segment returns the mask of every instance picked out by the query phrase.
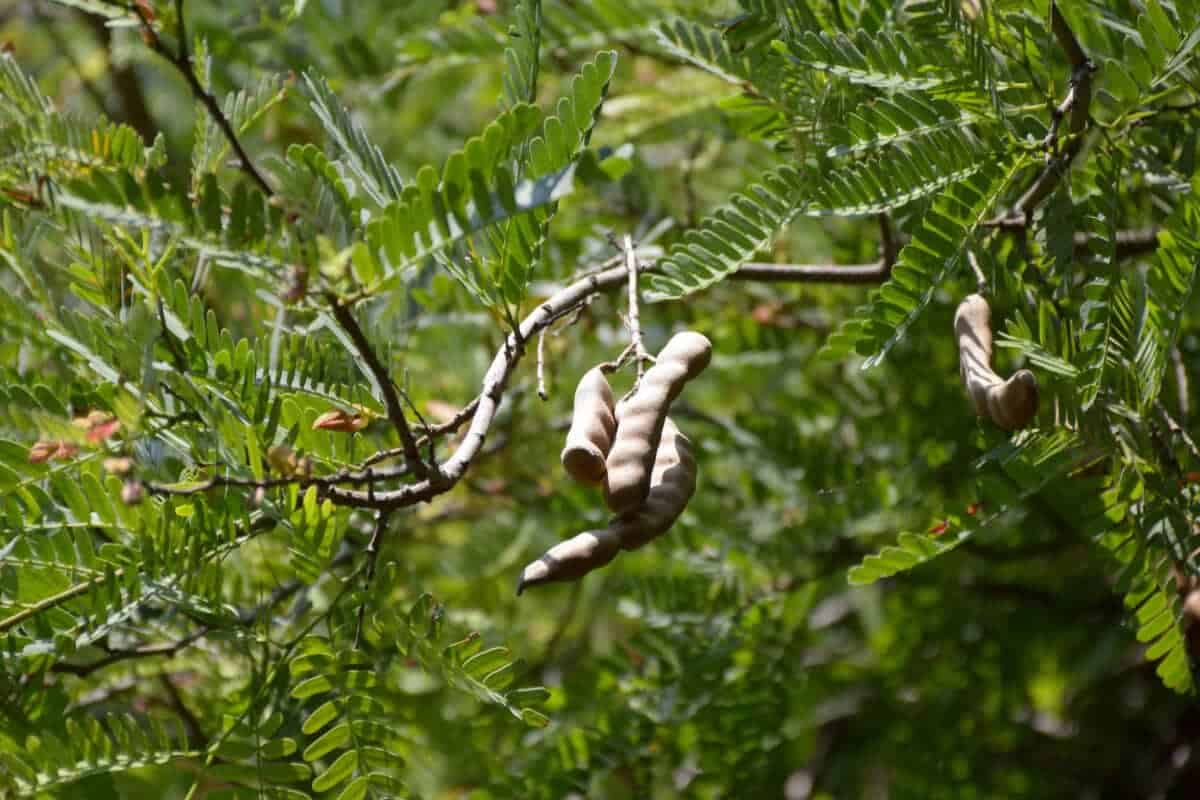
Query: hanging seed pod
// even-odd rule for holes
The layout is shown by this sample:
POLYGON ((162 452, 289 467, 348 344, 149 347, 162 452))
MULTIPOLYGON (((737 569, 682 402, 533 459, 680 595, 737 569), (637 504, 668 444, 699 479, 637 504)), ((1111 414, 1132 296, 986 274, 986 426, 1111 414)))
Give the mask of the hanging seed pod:
POLYGON ((960 355, 960 375, 977 415, 989 418, 999 427, 1007 431, 1014 431, 1026 427, 1037 414, 1039 397, 1036 376, 1027 369, 1019 370, 1005 381, 991 369, 992 347, 992 335, 990 325, 990 306, 981 295, 971 294, 960 303, 955 316, 955 327, 960 355))
POLYGON ((658 355, 656 362, 644 375, 635 393, 617 406, 617 433, 611 450, 608 455, 605 500, 611 510, 619 514, 632 511, 643 503, 650 489, 651 475, 664 423, 670 406, 688 381, 697 376, 711 361, 712 343, 700 333, 684 332, 673 337, 658 355))
POLYGON ((572 424, 566 438, 565 446, 561 454, 561 461, 566 471, 577 482, 594 485, 601 484, 606 476, 606 460, 617 427, 613 411, 614 400, 611 388, 603 372, 598 368, 591 368, 581 379, 575 392, 572 424))
POLYGON ((613 518, 605 529, 582 533, 551 548, 544 556, 525 567, 518 584, 518 595, 527 587, 553 582, 577 580, 589 572, 609 564, 621 549, 636 549, 666 533, 682 513, 696 489, 697 470, 690 442, 668 417, 664 422, 651 480, 651 487, 644 503, 634 510, 613 518))

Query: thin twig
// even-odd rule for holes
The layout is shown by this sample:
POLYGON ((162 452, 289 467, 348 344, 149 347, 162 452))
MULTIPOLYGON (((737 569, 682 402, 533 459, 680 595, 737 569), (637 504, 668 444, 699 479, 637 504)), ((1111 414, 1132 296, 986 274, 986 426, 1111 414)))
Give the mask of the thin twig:
POLYGON ((1164 405, 1160 402, 1157 406, 1163 418, 1168 430, 1171 434, 1180 436, 1193 458, 1200 462, 1200 450, 1186 429, 1177 422, 1169 413, 1164 405))
POLYGON ((47 18, 39 6, 35 5, 33 11, 35 20, 48 35, 55 48, 63 55, 70 65, 82 87, 100 112, 108 114, 110 110, 106 101, 105 95, 95 83, 89 79, 83 66, 75 55, 70 44, 59 29, 55 21, 47 18))
POLYGON ((650 359, 644 348, 640 324, 637 260, 631 236, 627 234, 623 237, 622 246, 626 270, 628 274, 628 322, 630 330, 631 343, 636 361, 637 379, 640 380, 644 372, 644 362, 650 359))
POLYGON ((351 339, 381 392, 389 418, 400 437, 406 460, 419 479, 429 477, 429 467, 421 458, 416 440, 410 428, 394 384, 388 372, 371 346, 349 307, 342 304, 332 294, 328 297, 334 317, 351 339))
POLYGON ((160 36, 153 23, 138 3, 133 3, 131 7, 139 19, 146 40, 152 50, 160 55, 179 71, 188 84, 194 97, 202 103, 210 116, 218 126, 238 157, 240 169, 268 196, 273 195, 273 189, 253 163, 215 97, 201 84, 195 73, 186 41, 186 31, 183 0, 175 0, 179 29, 179 39, 178 52, 172 53, 160 36))
POLYGON ((367 560, 364 582, 364 595, 359 605, 353 647, 355 649, 359 649, 364 625, 365 613, 370 587, 375 575, 379 549, 379 545, 390 515, 388 511, 381 510, 377 512, 375 524, 366 551, 367 560))
POLYGON ((537 392, 540 399, 544 401, 548 400, 548 394, 545 379, 545 347, 546 329, 543 329, 538 335, 537 351, 536 356, 536 370, 537 392))
MULTIPOLYGON (((452 489, 464 475, 479 452, 494 420, 499 403, 511 374, 524 353, 524 343, 537 333, 573 311, 594 294, 628 284, 629 270, 623 265, 591 274, 557 291, 534 310, 521 322, 516 332, 509 334, 486 372, 469 428, 455 452, 439 466, 439 481, 424 480, 387 491, 373 493, 331 485, 326 495, 334 504, 380 510, 396 509, 425 502, 452 489)), ((774 265, 755 265, 762 269, 761 280, 779 281, 853 283, 878 283, 885 277, 881 265, 875 265, 868 277, 840 267, 817 267, 817 273, 774 265)), ((652 273, 658 270, 657 263, 636 265, 639 273, 652 273)))
POLYGON ((84 11, 79 11, 95 39, 105 52, 106 66, 113 90, 117 96, 122 114, 118 116, 130 124, 142 137, 145 142, 153 142, 158 132, 156 124, 150 113, 138 74, 133 64, 127 63, 120 64, 114 63, 113 52, 112 29, 108 27, 104 18, 84 11))
POLYGON ((756 263, 746 263, 738 270, 729 276, 729 280, 772 283, 876 284, 887 280, 889 269, 887 264, 882 260, 873 264, 847 265, 811 265, 756 263))
POLYGON ((169 705, 180 717, 186 730, 190 747, 197 750, 205 750, 210 742, 197 716, 187 705, 170 675, 164 673, 159 675, 159 681, 167 696, 169 705))
POLYGON ((210 630, 208 626, 203 626, 180 639, 171 642, 118 650, 114 650, 104 657, 85 664, 74 664, 66 662, 57 662, 50 667, 51 672, 85 677, 94 672, 123 661, 164 656, 171 657, 205 636, 210 630))
POLYGON ((1172 346, 1170 352, 1170 359, 1172 363, 1176 383, 1177 403, 1180 420, 1185 424, 1190 414, 1189 385, 1187 373, 1178 346, 1172 346))
POLYGON ((977 293, 983 295, 987 293, 988 287, 988 282, 980 265, 976 254, 972 249, 967 252, 968 262, 975 275, 977 283, 977 293))
POLYGON ((1021 224, 1027 225, 1034 209, 1052 193, 1065 175, 1084 142, 1083 134, 1089 122, 1093 75, 1097 68, 1087 57, 1070 27, 1058 8, 1057 3, 1051 2, 1051 27, 1071 66, 1070 87, 1064 99, 1052 112, 1051 125, 1043 143, 1049 152, 1057 150, 1059 143, 1059 126, 1061 119, 1069 114, 1068 139, 1060 152, 1048 154, 1047 163, 1033 183, 1006 214, 988 222, 992 225, 1021 224))
POLYGON ((880 230, 881 246, 881 261, 885 272, 890 278, 890 273, 897 260, 900 247, 888 214, 884 212, 878 215, 878 222, 880 230))
MULTIPOLYGON (((443 435, 457 431, 462 425, 472 417, 479 403, 479 399, 475 398, 449 421, 435 425, 425 427, 423 435, 418 439, 417 444, 419 448, 443 435)), ((358 467, 360 471, 388 459, 398 457, 404 454, 403 448, 392 448, 374 454, 363 461, 358 467)))
POLYGON ((602 363, 598 365, 599 369, 606 374, 610 374, 618 370, 625 365, 634 354, 634 346, 631 342, 618 356, 617 358, 611 361, 602 363))

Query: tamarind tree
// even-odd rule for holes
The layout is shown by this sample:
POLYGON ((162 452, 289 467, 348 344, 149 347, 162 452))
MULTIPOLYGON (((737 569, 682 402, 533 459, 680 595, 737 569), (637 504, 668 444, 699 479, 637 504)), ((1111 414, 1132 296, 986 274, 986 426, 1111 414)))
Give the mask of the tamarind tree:
POLYGON ((173 0, 40 0, 0 9, 0 797, 1081 797, 1188 797, 1197 783, 1200 452, 1190 431, 1200 350, 1194 288, 1200 253, 1196 112, 1200 109, 1200 5, 1182 0, 596 0, 225 3, 173 0), (638 469, 613 521, 605 507, 609 449, 638 469), (598 565, 572 584, 513 590, 546 579, 557 552, 598 565), (566 439, 585 461, 576 485, 558 463, 574 408, 600 415, 566 439), (712 343, 712 356, 653 358, 682 329, 712 343))

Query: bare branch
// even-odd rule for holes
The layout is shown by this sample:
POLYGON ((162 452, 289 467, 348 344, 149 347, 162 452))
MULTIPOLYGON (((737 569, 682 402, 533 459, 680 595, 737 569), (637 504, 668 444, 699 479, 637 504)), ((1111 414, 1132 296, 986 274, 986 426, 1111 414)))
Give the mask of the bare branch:
POLYGON ((546 331, 542 330, 538 335, 536 369, 537 393, 540 399, 544 401, 548 400, 548 393, 546 388, 545 373, 545 345, 546 331))
POLYGON ((157 657, 170 657, 197 641, 209 632, 209 626, 202 626, 196 630, 180 639, 171 642, 111 651, 108 655, 86 664, 75 664, 64 662, 56 662, 50 668, 51 672, 85 677, 94 672, 123 661, 157 657))
POLYGON ((627 234, 623 237, 622 246, 625 267, 628 275, 628 320, 631 338, 631 345, 636 363, 637 378, 639 382, 643 374, 645 361, 650 359, 644 347, 640 324, 639 299, 637 272, 638 274, 637 260, 631 236, 627 234))
POLYGON ((1069 89, 1062 103, 1053 110, 1051 126, 1045 140, 1046 148, 1051 151, 1057 148, 1060 122, 1069 113, 1068 138, 1061 152, 1048 157, 1047 163, 1035 181, 1016 202, 1010 211, 990 223, 997 224, 1020 222, 1026 224, 1034 209, 1051 194, 1065 175, 1084 142, 1083 134, 1089 122, 1092 80, 1096 67, 1087 57, 1056 3, 1051 2, 1051 24, 1054 35, 1065 52, 1072 69, 1069 89))
POLYGON ((878 221, 880 230, 881 248, 881 261, 889 276, 892 268, 896 262, 900 248, 900 244, 896 236, 888 213, 884 212, 878 215, 878 221))
POLYGON ((416 440, 410 428, 393 381, 371 346, 349 307, 342 304, 332 294, 328 297, 335 319, 348 334, 380 389, 389 418, 400 437, 406 461, 418 478, 428 477, 428 466, 421 458, 416 440))
POLYGON ((168 704, 180 717, 186 730, 190 747, 201 751, 207 748, 209 741, 199 720, 194 713, 187 705, 170 675, 164 673, 159 675, 159 681, 167 696, 168 704))
POLYGON ((884 260, 873 264, 851 265, 842 266, 834 265, 804 265, 753 263, 747 263, 730 276, 730 280, 775 283, 879 284, 887 279, 890 270, 884 260))
POLYGON ((967 252, 968 262, 975 275, 977 283, 977 292, 982 295, 987 294, 988 283, 974 251, 972 250, 967 252))
POLYGON ((366 595, 374 578, 378 558, 379 546, 383 533, 386 528, 390 514, 386 511, 378 511, 366 552, 367 556, 366 571, 364 582, 364 596, 358 607, 355 633, 353 647, 357 650, 361 643, 361 638, 364 624, 367 599, 366 595))
POLYGON ((257 184, 263 193, 269 196, 273 194, 272 188, 253 163, 215 97, 201 84, 194 71, 186 39, 186 28, 184 15, 183 0, 176 0, 179 31, 178 52, 172 53, 163 41, 154 25, 138 3, 133 3, 131 7, 138 17, 146 40, 152 50, 160 55, 179 71, 189 86, 194 97, 202 103, 237 155, 240 169, 257 184))

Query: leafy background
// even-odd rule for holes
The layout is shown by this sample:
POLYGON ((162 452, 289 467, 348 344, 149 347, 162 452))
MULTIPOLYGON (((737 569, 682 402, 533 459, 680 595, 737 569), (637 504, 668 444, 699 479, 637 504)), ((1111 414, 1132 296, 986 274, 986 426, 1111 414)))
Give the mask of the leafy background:
POLYGON ((1189 436, 1200 207, 1194 198, 1200 16, 1190 2, 1064 2, 1059 5, 1096 71, 1075 65, 1054 34, 1049 3, 729 2, 0 3, 0 794, 53 797, 1188 797, 1197 770, 1191 615, 1199 459, 1189 436), (604 522, 595 493, 568 483, 556 465, 575 380, 626 344, 623 292, 602 293, 544 341, 549 400, 537 397, 532 353, 510 379, 478 461, 453 490, 389 515, 370 582, 367 554, 376 523, 301 474, 317 477, 400 445, 382 395, 328 297, 356 300, 353 314, 410 403, 430 423, 443 423, 478 394, 507 331, 570 278, 616 257, 610 236, 631 232, 648 262, 643 332, 653 352, 672 331, 690 327, 710 336, 717 354, 675 416, 698 450, 701 488, 670 535, 572 586, 513 593, 519 568, 557 541, 604 522), (1043 408, 1032 430, 1008 436, 971 416, 958 379, 951 321, 958 299, 977 288, 968 252, 989 283, 1002 373, 1024 364, 1038 372, 1043 408), (238 166, 226 138, 177 68, 155 50, 190 53, 198 88, 212 92, 274 197, 238 166), (1087 72, 1090 119, 1052 124, 1054 109, 1087 72), (1049 167, 1068 176, 1020 216, 1005 216, 1049 167), (312 429, 330 409, 367 413, 358 433, 312 429), (831 275, 827 265, 861 265, 881 290, 831 275), (776 283, 746 264, 812 263, 776 283), (51 460, 30 459, 38 441, 69 446, 51 460), (133 472, 113 475, 106 459, 131 458, 133 472))

